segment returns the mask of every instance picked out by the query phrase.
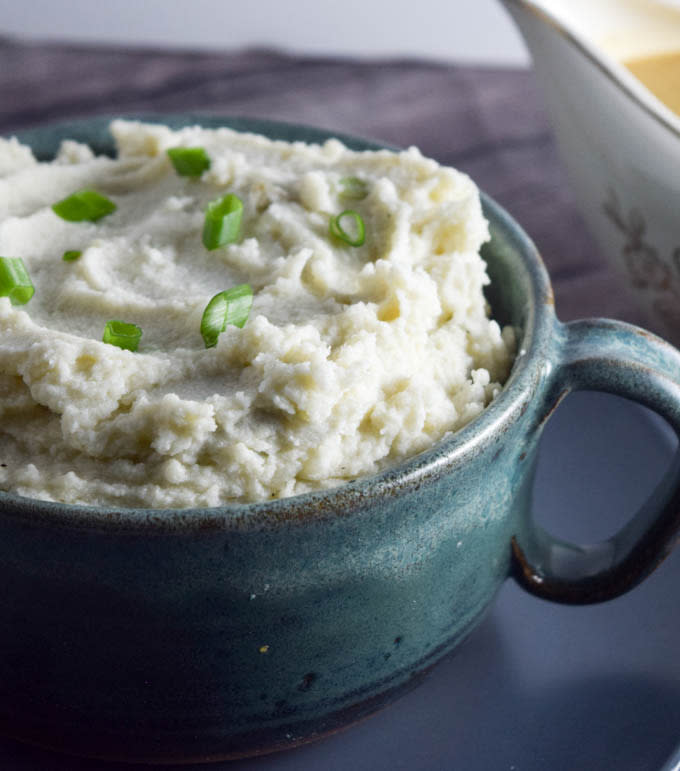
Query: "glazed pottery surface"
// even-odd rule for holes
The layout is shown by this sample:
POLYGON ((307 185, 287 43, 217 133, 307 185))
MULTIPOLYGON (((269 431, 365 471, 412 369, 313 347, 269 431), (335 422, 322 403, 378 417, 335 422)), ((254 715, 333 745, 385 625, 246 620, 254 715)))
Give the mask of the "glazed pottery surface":
POLYGON ((678 227, 678 207, 680 203, 680 117, 658 100, 621 64, 624 59, 680 50, 680 7, 653 0, 503 0, 528 44, 563 159, 584 218, 608 258, 632 291, 631 296, 647 311, 655 329, 677 345, 680 341, 680 231, 678 227))
MULTIPOLYGON (((472 423, 424 453, 385 472, 326 491, 265 503, 193 510, 116 510, 64 505, 0 495, 0 730, 18 738, 80 754, 151 762, 203 760, 272 751, 314 739, 376 710, 407 688, 472 630, 502 582, 512 573, 529 591, 560 602, 592 602, 616 596, 643 578, 672 547, 679 524, 677 464, 633 522, 611 540, 590 549, 557 542, 534 525, 529 507, 537 442, 553 409, 571 389, 586 388, 627 396, 653 408, 680 433, 680 353, 659 338, 629 325, 599 319, 563 325, 554 316, 549 279, 529 238, 493 201, 483 198, 493 240, 484 249, 492 282, 487 296, 496 319, 517 329, 518 354, 510 379, 497 399, 472 423)), ((22 136, 42 159, 53 155, 62 137, 82 139, 99 151, 113 150, 103 118, 23 132, 22 136)), ((226 125, 289 140, 324 141, 328 132, 284 124, 189 115, 157 117, 168 125, 226 125)), ((354 149, 372 149, 374 143, 341 136, 354 149)))

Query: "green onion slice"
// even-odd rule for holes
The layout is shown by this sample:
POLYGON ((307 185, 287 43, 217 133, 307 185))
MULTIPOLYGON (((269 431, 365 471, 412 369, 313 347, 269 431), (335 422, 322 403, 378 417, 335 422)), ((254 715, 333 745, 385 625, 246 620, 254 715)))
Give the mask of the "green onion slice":
POLYGON ((0 297, 9 297, 10 301, 13 305, 21 305, 26 303, 32 298, 35 290, 22 259, 20 258, 0 257, 0 297))
POLYGON ((64 220, 72 222, 89 221, 94 222, 115 211, 117 207, 111 200, 93 190, 81 190, 63 199, 52 206, 53 211, 64 220))
POLYGON ((247 284, 242 284, 217 294, 210 300, 205 309, 202 317, 200 329, 206 348, 215 347, 219 336, 229 324, 242 328, 246 322, 253 302, 252 288, 247 284))
POLYGON ((340 178, 339 183, 341 189, 339 194, 341 198, 347 199, 358 200, 365 198, 368 194, 368 186, 366 182, 358 177, 354 176, 340 178))
POLYGON ((243 204, 240 198, 233 194, 228 194, 223 197, 210 202, 206 210, 202 240, 206 249, 213 250, 225 245, 236 241, 239 235, 243 209, 243 204))
POLYGON ((137 325, 117 320, 111 320, 106 322, 103 337, 103 342, 125 349, 132 351, 136 351, 142 336, 142 330, 137 325))
POLYGON ((67 262, 74 261, 80 258, 83 252, 79 250, 69 250, 64 252, 62 257, 63 261, 67 262))
POLYGON ((365 240, 365 227, 363 219, 356 211, 347 209, 335 217, 331 217, 329 229, 331 234, 348 244, 355 247, 361 246, 365 240), (343 223, 349 223, 351 221, 351 231, 348 231, 343 223))
POLYGON ((211 162, 204 148, 200 147, 175 147, 167 150, 167 153, 177 173, 182 176, 193 177, 200 177, 204 172, 210 168, 211 162))

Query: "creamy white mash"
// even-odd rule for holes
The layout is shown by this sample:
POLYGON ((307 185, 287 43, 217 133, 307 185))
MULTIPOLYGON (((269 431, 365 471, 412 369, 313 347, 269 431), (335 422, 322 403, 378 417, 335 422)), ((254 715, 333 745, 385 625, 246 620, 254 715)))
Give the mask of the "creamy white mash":
POLYGON ((0 140, 0 256, 22 258, 36 291, 25 306, 0 297, 0 488, 30 497, 87 504, 156 507, 208 506, 286 496, 335 485, 372 473, 423 450, 472 419, 496 396, 509 372, 514 352, 514 334, 488 318, 482 287, 489 281, 478 249, 489 236, 476 187, 467 176, 423 157, 415 148, 402 152, 352 152, 334 139, 320 145, 291 144, 224 129, 187 128, 176 132, 162 126, 119 121, 112 124, 119 157, 95 157, 86 146, 66 141, 52 163, 39 163, 15 140, 0 140), (245 282, 251 285, 255 299, 244 327, 228 326, 214 348, 206 348, 200 332, 202 313, 213 295, 245 282), (237 242, 208 252, 201 237, 207 203, 230 192, 243 201, 243 220, 237 242), (68 222, 56 215, 51 204, 85 187, 114 200, 118 210, 96 222, 68 222), (165 151, 172 147, 203 147, 212 165, 198 180, 177 175, 165 151), (354 248, 329 233, 329 219, 346 209, 357 211, 365 225, 365 243, 354 248), (137 324, 144 331, 136 353, 102 342, 103 327, 111 319, 137 324), (359 178, 366 197, 347 199, 345 177, 359 178), (64 262, 63 252, 82 250, 79 260, 64 262))

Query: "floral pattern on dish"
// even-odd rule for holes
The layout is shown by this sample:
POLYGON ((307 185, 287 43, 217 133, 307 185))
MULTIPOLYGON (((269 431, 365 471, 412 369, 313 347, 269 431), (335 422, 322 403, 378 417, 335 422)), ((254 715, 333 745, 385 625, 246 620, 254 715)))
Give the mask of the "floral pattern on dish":
POLYGON ((643 290, 650 295, 651 306, 668 330, 680 330, 680 246, 676 247, 668 259, 664 259, 657 248, 646 239, 647 225, 643 213, 635 206, 626 213, 614 189, 609 187, 602 209, 608 218, 626 239, 621 252, 625 268, 633 288, 643 290))

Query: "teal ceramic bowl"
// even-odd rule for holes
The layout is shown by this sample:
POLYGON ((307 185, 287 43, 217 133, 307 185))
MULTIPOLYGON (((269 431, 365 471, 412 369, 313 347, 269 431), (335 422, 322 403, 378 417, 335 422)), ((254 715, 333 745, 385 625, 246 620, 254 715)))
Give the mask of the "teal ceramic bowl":
MULTIPOLYGON (((464 429, 420 455, 378 475, 329 490, 268 503, 179 511, 103 509, 47 503, 0 493, 0 731, 20 739, 77 754, 148 762, 202 761, 274 751, 318 738, 373 712, 410 687, 474 628, 503 581, 513 574, 528 590, 560 602, 594 602, 625 592, 649 572, 671 547, 680 523, 678 462, 632 523, 608 542, 586 548, 555 541, 533 523, 529 509, 537 443, 548 417, 564 395, 577 387, 607 391, 637 400, 661 414, 680 433, 680 353, 660 339, 631 326, 601 319, 563 325, 555 318, 549 278, 532 243, 516 223, 490 199, 483 199, 493 238, 484 250, 492 280, 488 298, 497 320, 517 327, 520 351, 506 387, 488 409, 464 429)), ((39 157, 49 157, 66 136, 89 142, 98 151, 112 150, 103 119, 22 132, 39 157)), ((164 123, 228 125, 286 139, 324 141, 327 132, 289 125, 198 116, 162 117, 164 123)), ((374 143, 341 136, 352 148, 375 148, 374 143)))

